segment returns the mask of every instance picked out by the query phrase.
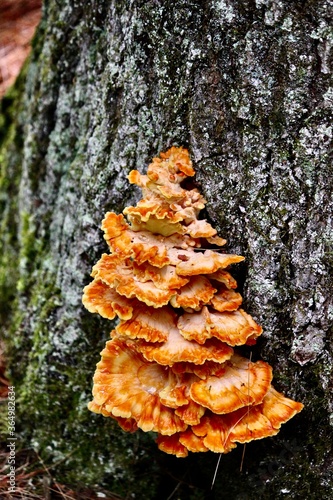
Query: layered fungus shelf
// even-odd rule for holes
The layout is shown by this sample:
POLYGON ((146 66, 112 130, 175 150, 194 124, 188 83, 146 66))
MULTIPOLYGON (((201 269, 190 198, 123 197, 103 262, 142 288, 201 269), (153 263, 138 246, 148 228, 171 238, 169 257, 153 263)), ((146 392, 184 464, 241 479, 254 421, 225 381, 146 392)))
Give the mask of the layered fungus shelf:
POLYGON ((157 442, 160 450, 185 458, 189 451, 227 453, 238 444, 277 434, 281 425, 301 410, 303 405, 280 394, 272 387, 272 368, 263 361, 254 362, 239 355, 236 346, 253 345, 263 329, 241 307, 243 297, 236 291, 237 283, 229 273, 229 265, 242 262, 243 256, 223 253, 220 248, 226 243, 206 221, 198 219, 199 212, 205 207, 205 201, 199 192, 187 181, 195 174, 187 149, 173 147, 152 161, 145 176, 134 170, 129 175, 129 181, 142 188, 143 197, 136 206, 127 207, 124 211, 126 217, 111 212, 107 213, 102 225, 110 252, 103 255, 92 271, 93 280, 84 290, 83 303, 89 311, 111 320, 117 316, 120 320, 101 354, 94 378, 93 399, 88 406, 91 411, 116 419, 124 430, 132 432, 139 429, 158 433, 157 442))

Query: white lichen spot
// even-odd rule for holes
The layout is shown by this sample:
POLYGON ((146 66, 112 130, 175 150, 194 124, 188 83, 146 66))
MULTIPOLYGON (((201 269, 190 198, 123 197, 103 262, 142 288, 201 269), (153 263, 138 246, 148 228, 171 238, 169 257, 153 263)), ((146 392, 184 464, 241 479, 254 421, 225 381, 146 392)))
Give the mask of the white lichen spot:
POLYGON ((298 363, 302 366, 310 362, 315 361, 318 356, 323 352, 325 343, 325 333, 317 328, 313 327, 309 327, 303 334, 293 340, 291 351, 291 357, 298 363))
POLYGON ((219 17, 220 21, 224 23, 230 23, 234 20, 235 16, 234 10, 232 4, 233 3, 228 0, 220 0, 213 4, 213 9, 215 8, 219 17))
POLYGON ((281 28, 282 30, 291 32, 293 28, 293 21, 291 17, 287 16, 284 20, 282 25, 281 28))
POLYGON ((333 31, 332 26, 327 24, 323 19, 320 23, 318 28, 310 33, 310 37, 318 41, 318 53, 321 60, 321 72, 328 75, 331 71, 331 60, 331 50, 333 46, 333 31))
POLYGON ((333 107, 333 87, 329 87, 327 91, 323 94, 323 102, 325 107, 329 107, 329 108, 333 107))
POLYGON ((268 26, 271 26, 277 23, 280 19, 283 13, 283 5, 281 1, 277 0, 269 0, 265 2, 261 2, 261 4, 268 6, 267 7, 264 18, 265 22, 268 26))

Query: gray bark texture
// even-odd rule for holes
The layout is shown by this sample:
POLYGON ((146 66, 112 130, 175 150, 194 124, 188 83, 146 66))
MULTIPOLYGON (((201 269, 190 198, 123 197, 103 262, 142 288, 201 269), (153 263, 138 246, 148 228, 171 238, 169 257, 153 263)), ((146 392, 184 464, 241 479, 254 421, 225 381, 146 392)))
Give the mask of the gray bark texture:
POLYGON ((46 0, 31 59, 16 85, 1 102, 1 236, 0 271, 2 336, 6 340, 9 374, 16 388, 18 430, 21 447, 34 447, 63 483, 101 486, 126 498, 237 499, 331 499, 333 495, 333 406, 332 391, 333 249, 332 207, 333 175, 331 162, 333 85, 332 79, 333 5, 330 0, 232 0, 184 1, 46 0), (208 201, 204 215, 228 242, 228 251, 246 256, 246 261, 232 270, 245 301, 244 307, 265 330, 259 342, 252 350, 252 357, 266 359, 273 367, 275 388, 306 405, 302 413, 283 426, 278 436, 247 444, 241 472, 242 447, 222 456, 214 487, 210 489, 218 456, 212 453, 193 454, 182 460, 158 451, 152 434, 126 434, 111 420, 86 410, 91 397, 92 375, 113 324, 85 311, 81 303, 82 289, 90 280, 91 267, 107 249, 99 226, 106 210, 118 212, 137 201, 140 193, 125 178, 133 167, 144 172, 152 157, 174 145, 188 147, 197 173, 195 183, 208 201))

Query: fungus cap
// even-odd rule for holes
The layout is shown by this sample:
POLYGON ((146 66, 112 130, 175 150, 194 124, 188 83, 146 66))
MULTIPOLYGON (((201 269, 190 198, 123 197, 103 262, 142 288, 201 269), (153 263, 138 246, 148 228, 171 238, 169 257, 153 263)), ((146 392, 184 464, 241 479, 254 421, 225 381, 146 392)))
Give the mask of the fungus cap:
POLYGON ((82 298, 82 301, 87 310, 93 313, 98 313, 103 317, 112 320, 117 316, 122 319, 126 320, 132 317, 133 307, 135 305, 135 301, 128 300, 120 295, 113 289, 97 278, 84 288, 84 294, 82 298))
POLYGON ((202 345, 194 341, 188 341, 180 334, 178 328, 174 327, 169 329, 167 340, 162 344, 157 344, 141 342, 137 342, 137 348, 147 360, 156 362, 162 365, 172 366, 176 363, 185 362, 190 362, 200 366, 208 360, 210 360, 222 363, 231 358, 233 354, 233 349, 225 343, 220 342, 215 339, 209 340, 202 345))
POLYGON ((181 333, 186 339, 195 341, 202 344, 209 338, 214 337, 232 346, 244 345, 248 340, 257 338, 262 332, 262 328, 256 324, 252 317, 241 309, 230 312, 210 312, 205 305, 200 312, 192 314, 186 313, 179 317, 177 325, 181 333))
POLYGON ((160 288, 152 281, 140 281, 134 274, 134 265, 133 261, 129 259, 123 260, 115 254, 109 255, 104 253, 101 259, 93 268, 92 276, 102 281, 114 289, 120 294, 130 299, 134 297, 150 306, 155 307, 160 307, 167 304, 171 297, 176 293, 172 290, 167 290, 160 288))
POLYGON ((168 339, 169 331, 176 326, 177 316, 171 308, 167 306, 161 307, 158 315, 152 314, 150 308, 144 304, 140 303, 134 310, 133 316, 128 321, 121 321, 119 325, 115 328, 118 334, 127 336, 132 339, 143 339, 149 342, 166 342, 168 339))
POLYGON ((267 363, 260 361, 253 363, 248 360, 235 354, 230 360, 225 362, 221 367, 218 373, 207 377, 205 380, 200 380, 192 384, 190 390, 191 398, 198 403, 208 408, 216 414, 221 414, 230 413, 245 406, 255 405, 261 403, 271 385, 272 375, 272 368, 267 363))
POLYGON ((170 435, 186 429, 187 425, 169 408, 163 405, 160 401, 158 394, 167 384, 177 386, 177 378, 172 372, 155 363, 149 363, 136 352, 134 348, 118 338, 107 342, 105 349, 101 352, 102 358, 98 364, 94 379, 93 395, 94 399, 90 406, 93 411, 105 414, 105 411, 116 417, 120 417, 124 419, 134 419, 138 427, 145 431, 152 431, 170 435))
POLYGON ((244 257, 236 255, 228 254, 219 254, 210 250, 206 250, 200 254, 191 254, 190 258, 186 261, 182 261, 178 263, 176 267, 177 273, 183 276, 190 276, 202 274, 210 274, 215 272, 222 268, 223 269, 234 263, 238 263, 244 260, 244 257))
POLYGON ((184 284, 177 294, 170 299, 170 303, 173 307, 178 308, 188 309, 199 310, 204 306, 202 305, 209 303, 213 299, 214 295, 217 290, 212 285, 210 281, 204 276, 193 276, 187 279, 187 284, 184 284))
POLYGON ((261 404, 247 408, 244 407, 226 415, 218 415, 212 414, 204 416, 201 421, 197 426, 193 426, 192 429, 195 434, 204 438, 204 444, 212 451, 223 453, 230 445, 234 447, 236 442, 244 443, 271 436, 277 434, 282 424, 286 422, 302 409, 303 405, 287 398, 280 394, 271 386, 261 404))
POLYGON ((184 458, 188 456, 188 451, 186 447, 179 441, 179 437, 178 433, 170 436, 159 435, 156 441, 159 449, 165 453, 174 455, 178 458, 184 458))

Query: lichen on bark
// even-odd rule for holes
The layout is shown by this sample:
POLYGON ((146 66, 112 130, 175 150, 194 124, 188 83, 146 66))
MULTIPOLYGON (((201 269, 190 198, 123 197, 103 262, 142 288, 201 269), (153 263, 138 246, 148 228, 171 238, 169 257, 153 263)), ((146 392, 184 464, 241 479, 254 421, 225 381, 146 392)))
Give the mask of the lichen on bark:
POLYGON ((152 156, 174 144, 189 147, 197 174, 195 181, 207 200, 206 216, 228 242, 228 249, 246 256, 246 264, 237 266, 236 275, 246 301, 245 307, 264 328, 264 336, 251 355, 264 358, 273 366, 277 388, 306 404, 302 414, 286 426, 276 438, 248 445, 242 474, 239 470, 241 451, 223 457, 214 490, 217 499, 222 492, 236 499, 268 498, 301 498, 316 491, 323 500, 332 497, 332 293, 332 173, 331 160, 332 120, 331 33, 329 25, 331 2, 266 0, 246 1, 212 0, 208 2, 106 1, 73 2, 49 0, 44 3, 43 16, 25 78, 3 100, 1 147, 1 314, 12 376, 18 392, 18 420, 22 445, 34 445, 49 464, 64 459, 58 470, 64 481, 106 485, 120 493, 153 498, 166 488, 170 494, 177 483, 164 480, 168 473, 186 477, 177 491, 186 498, 194 491, 203 499, 214 472, 216 457, 195 455, 181 463, 154 451, 152 436, 126 436, 110 422, 87 412, 93 370, 112 325, 84 312, 81 302, 82 287, 89 282, 90 267, 106 249, 99 226, 106 210, 120 212, 138 196, 125 178, 133 167, 143 171, 152 156))

